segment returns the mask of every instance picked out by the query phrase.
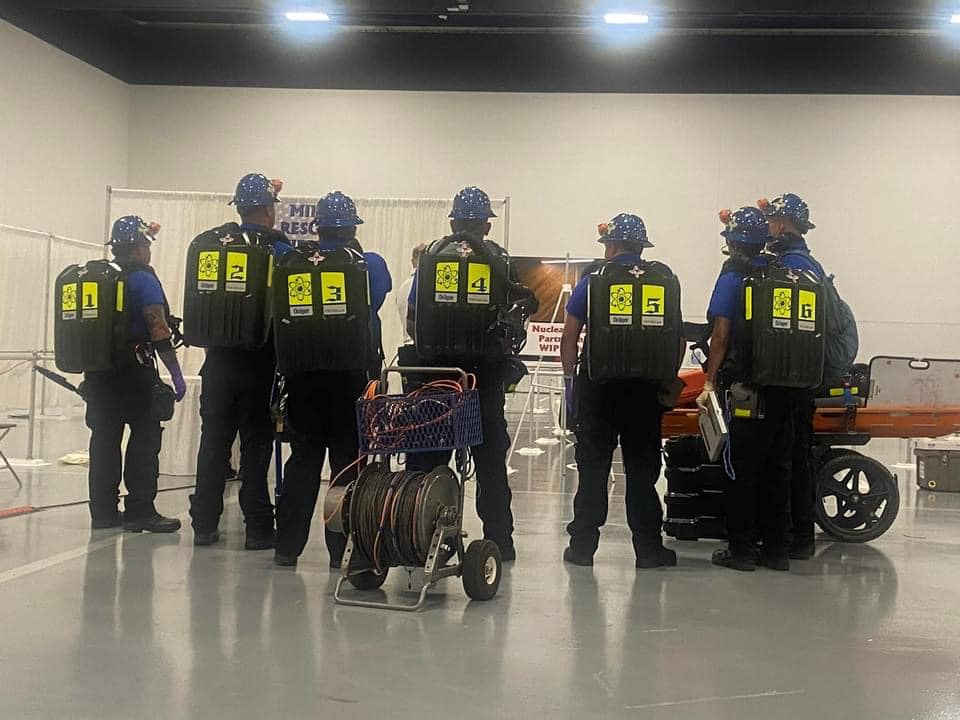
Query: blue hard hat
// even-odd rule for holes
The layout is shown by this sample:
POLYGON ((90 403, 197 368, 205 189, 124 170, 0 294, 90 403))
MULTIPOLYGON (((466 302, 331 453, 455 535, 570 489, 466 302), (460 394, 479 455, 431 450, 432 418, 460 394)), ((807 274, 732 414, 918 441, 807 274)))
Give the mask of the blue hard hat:
POLYGON ((340 191, 335 191, 324 196, 317 204, 315 215, 315 220, 317 228, 335 228, 356 226, 364 222, 358 215, 355 204, 351 198, 340 191))
POLYGON ((452 210, 449 215, 450 218, 460 220, 486 220, 497 216, 492 210, 489 195, 474 185, 461 190, 454 198, 452 210))
POLYGON ((114 246, 126 244, 134 244, 140 242, 152 242, 160 227, 158 223, 147 223, 141 216, 128 215, 117 219, 113 224, 109 240, 105 244, 114 246))
POLYGON ((253 207, 268 206, 279 202, 278 194, 282 188, 283 183, 279 180, 272 180, 259 173, 251 173, 244 176, 237 185, 234 198, 229 204, 235 205, 239 208, 244 207, 253 207))
POLYGON ((720 211, 720 220, 726 227, 720 234, 729 241, 737 242, 754 245, 764 245, 771 240, 768 221, 765 215, 760 209, 753 207, 742 207, 735 211, 725 210, 720 211))
POLYGON ((598 231, 600 235, 598 242, 604 243, 616 241, 625 244, 635 245, 641 248, 650 248, 655 246, 648 239, 644 222, 639 216, 627 213, 620 213, 608 222, 598 225, 598 231))
POLYGON ((763 210, 767 217, 785 217, 793 220, 802 233, 817 227, 809 219, 809 208, 806 202, 796 194, 790 193, 785 193, 776 197, 772 200, 762 199, 758 201, 758 206, 763 210))

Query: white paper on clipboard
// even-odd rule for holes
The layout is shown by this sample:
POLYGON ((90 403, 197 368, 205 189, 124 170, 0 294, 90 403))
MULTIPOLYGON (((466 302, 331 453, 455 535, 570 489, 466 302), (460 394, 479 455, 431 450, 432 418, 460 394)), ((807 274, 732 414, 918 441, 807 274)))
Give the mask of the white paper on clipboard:
POLYGON ((710 391, 708 397, 707 408, 699 413, 698 421, 702 437, 711 462, 717 462, 722 454, 728 438, 728 430, 718 396, 715 391, 710 391))

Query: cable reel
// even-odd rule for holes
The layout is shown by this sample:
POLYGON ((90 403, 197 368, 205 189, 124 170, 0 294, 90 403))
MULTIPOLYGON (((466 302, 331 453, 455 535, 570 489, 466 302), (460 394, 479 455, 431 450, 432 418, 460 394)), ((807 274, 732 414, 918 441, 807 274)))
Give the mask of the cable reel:
MULTIPOLYGON (((381 574, 391 567, 421 567, 426 564, 437 528, 454 526, 459 523, 459 483, 453 471, 447 467, 439 467, 428 473, 401 470, 394 472, 385 463, 374 463, 364 469, 357 480, 348 485, 331 488, 325 499, 324 512, 329 529, 349 535, 353 533, 356 551, 381 574)), ((436 562, 445 563, 457 550, 449 541, 441 546, 436 562)))

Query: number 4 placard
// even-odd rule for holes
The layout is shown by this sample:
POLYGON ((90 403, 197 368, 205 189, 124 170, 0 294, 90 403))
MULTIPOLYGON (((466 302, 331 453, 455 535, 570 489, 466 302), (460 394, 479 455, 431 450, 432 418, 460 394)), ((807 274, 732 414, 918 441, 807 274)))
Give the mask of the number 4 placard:
POLYGON ((468 285, 467 300, 469 304, 489 304, 490 300, 491 270, 489 265, 478 263, 468 263, 468 285))

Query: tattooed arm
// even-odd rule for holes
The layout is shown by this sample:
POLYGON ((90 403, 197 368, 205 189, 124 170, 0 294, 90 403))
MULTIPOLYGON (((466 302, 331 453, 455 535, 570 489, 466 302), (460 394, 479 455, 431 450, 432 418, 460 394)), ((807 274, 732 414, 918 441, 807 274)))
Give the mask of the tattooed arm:
POLYGON ((174 383, 174 387, 178 401, 184 397, 186 390, 186 384, 175 351, 170 342, 172 332, 167 322, 164 306, 158 304, 154 304, 143 307, 143 314, 151 342, 157 347, 159 357, 169 371, 174 383))

